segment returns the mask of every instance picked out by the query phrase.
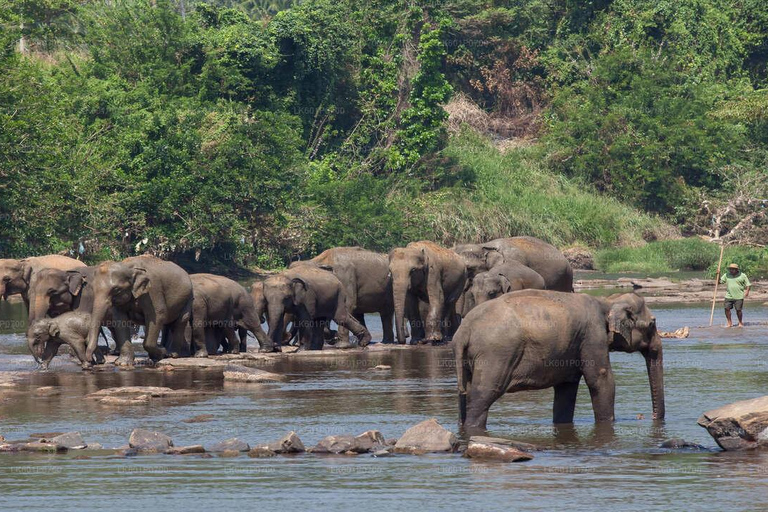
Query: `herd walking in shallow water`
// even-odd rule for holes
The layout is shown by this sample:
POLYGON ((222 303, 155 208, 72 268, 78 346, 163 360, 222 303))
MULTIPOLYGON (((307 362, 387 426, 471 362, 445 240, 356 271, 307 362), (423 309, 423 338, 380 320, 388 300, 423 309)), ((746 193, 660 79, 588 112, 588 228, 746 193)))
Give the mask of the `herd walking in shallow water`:
POLYGON ((448 249, 427 241, 413 242, 386 255, 354 247, 334 247, 309 260, 295 262, 287 269, 255 283, 249 291, 231 279, 211 274, 189 274, 174 263, 146 255, 86 266, 80 261, 57 255, 0 261, 0 296, 20 294, 28 310, 27 342, 35 360, 46 369, 62 344, 69 346, 84 368, 104 363, 106 353, 98 343, 105 330, 111 331, 117 367, 134 364, 132 326, 144 326, 143 346, 152 361, 183 356, 206 357, 219 351, 234 353, 245 351, 249 332, 257 339, 260 352, 280 352, 282 345, 296 338, 302 349, 319 350, 328 342, 339 348, 351 348, 350 332, 362 348, 372 342, 364 314, 380 314, 384 343, 441 344, 454 340, 461 424, 468 429, 484 429, 489 407, 505 392, 554 387, 553 421, 572 422, 579 382, 583 376, 590 393, 597 421, 613 419, 615 388, 608 351, 640 352, 646 360, 655 419, 664 417, 662 347, 655 320, 641 297, 632 293, 600 298, 573 293, 573 272, 567 259, 554 247, 533 237, 512 237, 479 244, 464 244, 448 249), (338 325, 338 334, 329 330, 331 321, 338 325))

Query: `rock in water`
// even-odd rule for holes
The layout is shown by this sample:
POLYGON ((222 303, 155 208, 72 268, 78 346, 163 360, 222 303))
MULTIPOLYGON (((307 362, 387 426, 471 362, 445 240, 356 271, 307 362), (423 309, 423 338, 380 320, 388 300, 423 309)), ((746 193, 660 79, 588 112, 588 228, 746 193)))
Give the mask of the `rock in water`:
POLYGON ((704 413, 698 420, 698 424, 706 429, 715 440, 719 446, 725 450, 739 450, 752 449, 760 447, 768 447, 768 395, 755 399, 736 402, 704 413))
POLYGON ((255 383, 270 382, 277 382, 284 381, 285 377, 281 375, 243 366, 235 365, 226 368, 223 373, 225 381, 240 382, 251 382, 255 383))
POLYGON ((80 432, 70 432, 56 436, 47 440, 47 442, 62 446, 68 449, 84 449, 88 446, 85 442, 80 432))
POLYGON ((277 455, 276 453, 265 446, 257 447, 252 449, 248 452, 248 456, 252 458, 262 458, 273 457, 277 455))
POLYGON ((702 450, 706 450, 705 447, 696 443, 689 442, 681 438, 673 438, 665 441, 660 445, 661 448, 670 449, 683 449, 702 450))
POLYGON ((456 435, 441 426, 436 419, 432 418, 409 428, 397 442, 394 449, 395 452, 416 454, 434 452, 454 452, 459 444, 456 435))
POLYGON ((225 452, 229 451, 242 452, 246 452, 250 450, 249 444, 237 438, 232 438, 224 441, 219 442, 213 445, 210 449, 210 451, 215 452, 225 452))
POLYGON ((314 453, 324 453, 337 454, 346 452, 351 450, 354 443, 354 436, 350 435, 332 435, 324 438, 315 446, 308 451, 314 453))
POLYGON ((533 455, 519 450, 511 446, 492 443, 470 441, 464 455, 466 457, 479 460, 491 460, 503 462, 514 462, 527 461, 533 459, 533 455))
POLYGON ((143 429, 134 429, 131 434, 129 440, 129 447, 140 452, 164 452, 171 447, 173 447, 173 443, 172 439, 164 434, 158 432, 150 431, 143 429))
POLYGON ((320 441, 317 445, 309 450, 313 453, 327 453, 336 454, 345 453, 360 454, 378 450, 386 446, 386 442, 383 436, 379 431, 371 430, 357 436, 348 435, 328 436, 320 441))
POLYGON ((305 447, 297 434, 293 430, 279 440, 268 444, 266 448, 276 453, 284 454, 291 453, 301 453, 306 451, 305 447))
POLYGON ((176 447, 172 447, 166 450, 165 454, 173 455, 177 455, 198 454, 205 453, 205 448, 201 445, 189 445, 191 446, 176 447))
POLYGON ((518 450, 525 452, 536 451, 541 450, 538 446, 528 443, 508 439, 482 436, 471 436, 469 440, 471 442, 487 444, 493 444, 505 446, 510 446, 518 450))
POLYGON ((385 447, 387 444, 385 439, 381 432, 377 430, 369 430, 359 435, 354 438, 354 444, 352 450, 357 453, 365 453, 378 450, 385 447))

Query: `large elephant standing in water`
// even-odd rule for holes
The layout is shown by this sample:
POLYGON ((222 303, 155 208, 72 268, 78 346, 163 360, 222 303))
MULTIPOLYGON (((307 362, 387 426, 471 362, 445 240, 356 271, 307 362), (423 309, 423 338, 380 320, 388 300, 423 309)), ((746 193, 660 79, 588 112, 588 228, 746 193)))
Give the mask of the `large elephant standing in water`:
POLYGON ((389 267, 392 274, 397 338, 399 343, 405 343, 406 339, 405 321, 408 317, 411 321, 412 332, 414 328, 414 318, 418 315, 419 321, 425 317, 418 313, 418 302, 428 303, 428 312, 424 323, 425 335, 423 342, 441 342, 444 335, 451 334, 454 323, 455 304, 464 290, 467 277, 467 271, 461 257, 454 252, 429 241, 411 242, 404 248, 393 249, 389 255, 389 267))
POLYGON ((29 313, 28 323, 31 324, 35 319, 35 311, 30 310, 30 304, 35 302, 35 283, 37 275, 41 270, 48 268, 63 270, 71 270, 87 266, 78 260, 64 256, 56 255, 46 255, 48 256, 32 257, 19 260, 15 259, 0 259, 0 298, 5 299, 12 295, 20 294, 29 313))
POLYGON ((120 262, 108 261, 97 266, 93 279, 94 302, 85 360, 90 361, 96 349, 100 327, 110 313, 120 355, 115 365, 133 365, 134 353, 130 338, 130 323, 146 326, 143 346, 152 360, 156 361, 166 357, 166 348, 158 346, 158 339, 163 329, 172 336, 173 353, 180 353, 188 345, 185 335, 192 311, 193 301, 192 283, 188 274, 176 264, 146 255, 126 259, 120 262))
POLYGON ((490 270, 495 266, 505 262, 516 261, 530 268, 542 276, 548 290, 568 292, 573 292, 573 272, 570 264, 563 254, 555 247, 537 238, 525 236, 507 238, 501 238, 481 244, 462 244, 456 246, 452 249, 463 257, 471 276, 490 270))
POLYGON ((572 423, 579 383, 583 376, 590 391, 595 418, 597 422, 614 421, 615 384, 609 357, 609 351, 640 352, 645 358, 650 385, 654 419, 663 419, 665 414, 662 345, 655 320, 642 298, 634 293, 614 295, 604 299, 581 294, 534 290, 526 290, 507 294, 476 307, 463 321, 454 338, 454 346, 459 395, 460 425, 468 431, 485 430, 489 408, 503 393, 554 387, 553 422, 558 423, 572 423))
MULTIPOLYGON (((365 325, 364 313, 379 313, 383 330, 383 343, 394 343, 393 323, 394 309, 391 275, 387 256, 357 247, 337 247, 325 251, 310 260, 292 263, 291 267, 306 264, 312 264, 332 272, 342 283, 344 287, 347 309, 361 325, 365 325)), ((339 347, 349 346, 349 330, 344 327, 338 327, 339 347)))

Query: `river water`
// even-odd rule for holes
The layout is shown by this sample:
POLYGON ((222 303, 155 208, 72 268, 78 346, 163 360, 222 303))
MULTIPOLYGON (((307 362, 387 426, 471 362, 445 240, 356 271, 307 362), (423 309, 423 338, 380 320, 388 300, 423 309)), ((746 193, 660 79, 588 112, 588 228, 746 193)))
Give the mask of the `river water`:
MULTIPOLYGON (((696 420, 703 411, 734 401, 765 395, 768 389, 768 308, 749 304, 746 329, 705 328, 710 312, 706 305, 654 307, 660 329, 670 331, 686 325, 693 327, 687 340, 665 340, 667 421, 657 425, 649 419, 651 406, 644 362, 640 355, 611 354, 617 383, 616 422, 612 428, 595 429, 588 392, 582 384, 573 428, 555 429, 551 424, 552 390, 505 395, 490 411, 488 434, 533 443, 545 448, 530 462, 516 464, 476 463, 458 455, 325 457, 307 455, 262 459, 156 455, 121 458, 110 452, 73 452, 63 455, 0 454, 0 510, 158 509, 168 511, 257 509, 262 510, 518 510, 552 510, 565 507, 581 510, 768 510, 768 453, 723 453, 696 420), (706 446, 706 451, 659 449, 661 441, 675 436, 706 446)), ((61 355, 47 372, 38 372, 12 388, 0 388, 0 433, 8 439, 25 439, 32 433, 80 430, 86 440, 112 448, 126 444, 131 429, 140 427, 162 431, 173 437, 176 445, 209 444, 235 436, 254 444, 271 441, 294 429, 308 447, 327 435, 380 429, 387 438, 399 437, 411 425, 433 416, 454 431, 457 414, 454 370, 448 348, 426 347, 382 353, 348 353, 332 357, 296 358, 265 368, 289 376, 282 384, 225 385, 219 372, 202 370, 82 372, 61 355), (122 385, 158 385, 205 390, 212 394, 182 400, 137 406, 109 407, 82 398, 97 389, 122 385), (37 396, 35 388, 58 385, 60 395, 37 396), (182 421, 205 413, 214 417, 203 424, 182 421), (393 366, 389 373, 370 370, 379 363, 393 366)), ((0 303, 0 371, 28 371, 34 367, 18 328, 23 322, 20 304, 0 303)), ((375 339, 380 338, 380 326, 372 316, 368 322, 375 339)))

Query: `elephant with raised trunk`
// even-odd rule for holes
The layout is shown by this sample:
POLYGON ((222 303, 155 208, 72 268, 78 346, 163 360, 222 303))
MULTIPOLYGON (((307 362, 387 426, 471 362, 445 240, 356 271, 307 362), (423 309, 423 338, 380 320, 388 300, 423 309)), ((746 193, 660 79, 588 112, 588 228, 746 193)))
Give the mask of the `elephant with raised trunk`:
POLYGON ((507 238, 500 238, 481 244, 463 244, 454 246, 453 250, 462 256, 468 269, 470 276, 487 271, 502 263, 516 261, 530 268, 539 274, 544 280, 548 290, 568 292, 573 292, 573 272, 570 264, 563 254, 555 247, 537 238, 525 236, 507 238))
POLYGON ((185 335, 192 311, 193 301, 192 284, 188 274, 176 264, 151 256, 145 255, 126 259, 120 262, 109 261, 98 264, 93 279, 94 306, 88 338, 86 358, 90 361, 97 347, 99 331, 107 316, 111 315, 110 326, 114 328, 117 347, 121 353, 115 365, 133 365, 134 353, 130 338, 130 324, 145 325, 145 333, 143 345, 152 361, 158 361, 166 356, 166 348, 157 346, 161 330, 172 335, 173 355, 181 353, 189 345, 185 335))
POLYGON ((284 335, 286 313, 292 314, 296 320, 301 343, 304 348, 319 350, 324 346, 323 331, 331 320, 348 329, 356 336, 360 347, 367 346, 371 339, 370 332, 347 311, 345 294, 343 285, 333 273, 310 265, 300 265, 268 278, 263 284, 263 295, 267 305, 269 330, 268 343, 259 350, 266 352, 279 351, 284 335))
POLYGON ((48 268, 63 270, 71 270, 87 266, 78 260, 64 256, 56 255, 46 255, 48 256, 32 257, 19 260, 15 259, 0 259, 0 298, 5 299, 12 295, 20 294, 29 313, 28 320, 29 325, 36 319, 36 311, 30 309, 30 304, 35 304, 35 283, 38 273, 42 270, 48 268))
POLYGON ((268 343, 267 335, 261 327, 260 313, 252 296, 238 283, 225 277, 211 274, 192 274, 190 277, 193 289, 192 338, 197 354, 216 353, 219 343, 215 331, 220 330, 227 342, 226 350, 235 354, 246 350, 247 331, 252 332, 261 345, 268 343), (206 343, 206 339, 216 341, 212 344, 206 343), (236 330, 239 331, 240 339, 235 336, 236 330))
MULTIPOLYGON (((357 247, 337 247, 325 251, 310 260, 292 263, 291 267, 303 264, 312 264, 332 272, 344 285, 347 309, 361 325, 365 325, 364 313, 379 313, 383 330, 383 343, 394 343, 393 323, 394 307, 391 276, 387 256, 357 247)), ((349 330, 341 326, 338 331, 339 346, 349 346, 349 330)))
POLYGON ((389 267, 392 275, 397 337, 399 343, 406 343, 406 317, 411 321, 412 334, 424 320, 424 339, 419 342, 442 342, 444 335, 451 335, 456 321, 453 317, 455 312, 455 304, 464 290, 467 277, 467 270, 461 257, 454 252, 429 241, 411 242, 404 248, 393 249, 389 254, 389 267), (428 304, 428 312, 425 319, 423 314, 419 313, 419 301, 428 304))
POLYGON ((640 352, 645 358, 650 385, 654 419, 663 419, 665 414, 662 345, 655 319, 640 296, 630 293, 601 298, 580 294, 535 290, 526 290, 507 294, 476 307, 464 320, 453 340, 458 383, 460 426, 469 432, 485 430, 489 408, 503 393, 554 387, 553 422, 558 423, 572 423, 579 384, 583 377, 590 391, 595 420, 600 423, 614 421, 615 384, 609 357, 609 351, 640 352))
POLYGON ((466 290, 457 304, 457 311, 461 311, 462 319, 476 306, 509 292, 530 289, 546 289, 544 280, 539 274, 521 263, 513 261, 494 266, 491 270, 476 275, 472 280, 471 286, 466 290))

